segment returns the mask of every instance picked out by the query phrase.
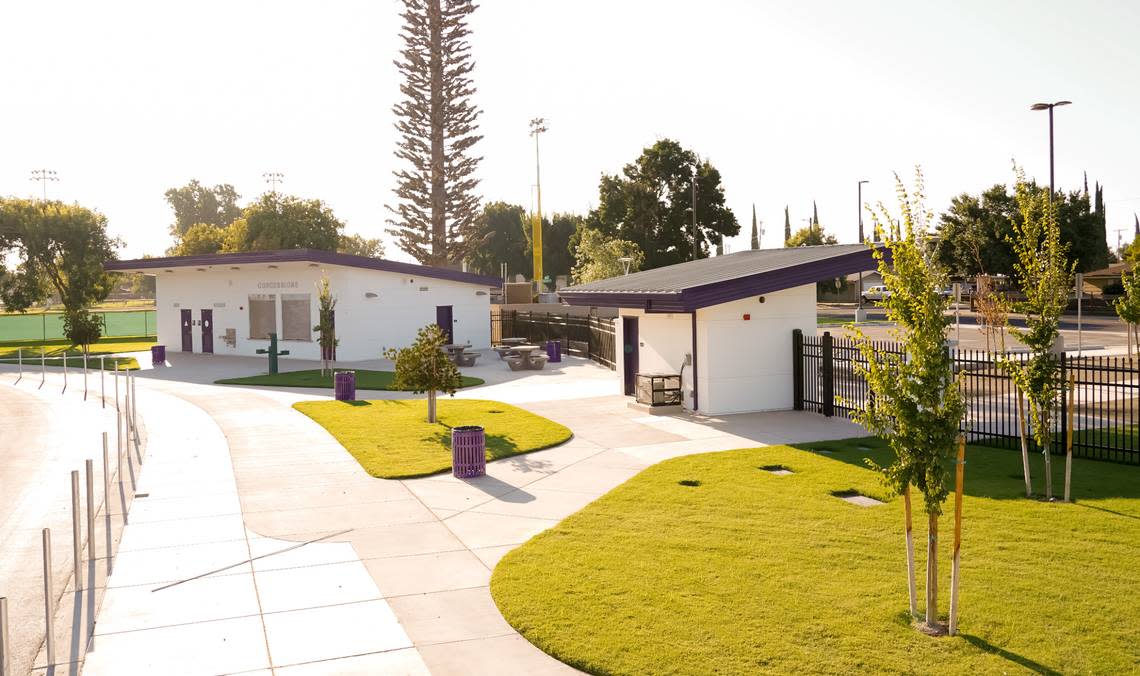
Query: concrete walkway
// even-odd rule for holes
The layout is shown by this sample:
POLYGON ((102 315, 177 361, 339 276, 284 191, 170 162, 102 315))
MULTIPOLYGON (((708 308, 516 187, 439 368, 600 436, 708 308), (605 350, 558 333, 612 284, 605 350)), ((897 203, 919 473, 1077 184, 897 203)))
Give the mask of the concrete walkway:
POLYGON ((174 366, 139 379, 139 407, 151 433, 150 458, 143 469, 136 503, 85 666, 89 673, 429 673, 438 674, 569 673, 573 670, 536 649, 505 622, 490 597, 489 582, 493 566, 509 551, 657 461, 689 453, 854 435, 860 430, 846 421, 809 414, 783 413, 710 419, 647 415, 627 408, 623 397, 556 398, 560 392, 594 394, 612 389, 613 373, 578 359, 565 364, 562 377, 504 378, 462 395, 512 401, 569 426, 576 437, 561 447, 491 463, 486 477, 463 482, 444 474, 405 482, 370 478, 323 428, 289 407, 293 400, 327 398, 328 393, 312 390, 270 392, 181 382, 178 371, 201 374, 194 357, 174 366), (547 397, 526 402, 536 392, 547 397))

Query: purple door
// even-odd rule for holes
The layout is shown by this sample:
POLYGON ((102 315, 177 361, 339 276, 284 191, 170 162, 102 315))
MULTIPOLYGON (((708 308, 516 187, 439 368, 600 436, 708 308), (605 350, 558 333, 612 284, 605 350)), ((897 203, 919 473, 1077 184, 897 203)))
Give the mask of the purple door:
POLYGON ((636 377, 639 367, 639 358, 638 317, 623 317, 623 368, 624 394, 628 396, 636 394, 636 377))
POLYGON ((448 344, 454 344, 453 319, 453 306, 449 305, 435 307, 437 316, 436 322, 439 327, 446 337, 448 344))
POLYGON ((187 309, 180 310, 181 324, 181 338, 182 346, 181 348, 183 352, 193 352, 192 321, 191 310, 187 309))
POLYGON ((212 314, 212 309, 200 309, 201 325, 201 351, 204 353, 213 353, 212 314))

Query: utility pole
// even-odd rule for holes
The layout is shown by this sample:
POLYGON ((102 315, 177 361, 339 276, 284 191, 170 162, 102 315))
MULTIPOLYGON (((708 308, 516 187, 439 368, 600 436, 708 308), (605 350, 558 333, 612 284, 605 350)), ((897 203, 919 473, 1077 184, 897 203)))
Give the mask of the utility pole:
POLYGON ((536 292, 541 293, 543 289, 542 227, 542 216, 539 141, 540 134, 547 131, 545 118, 538 117, 531 120, 530 125, 530 134, 535 140, 536 166, 536 190, 537 206, 534 223, 532 227, 533 269, 534 283, 536 287, 536 292))
POLYGON ((45 203, 47 201, 46 194, 46 187, 48 182, 58 182, 57 171, 46 169, 36 169, 31 172, 31 175, 29 180, 41 182, 42 190, 42 198, 45 203))
POLYGON ((284 174, 280 172, 266 172, 262 174, 265 182, 269 184, 271 188, 271 194, 272 192, 275 196, 277 192, 277 183, 283 182, 284 174))

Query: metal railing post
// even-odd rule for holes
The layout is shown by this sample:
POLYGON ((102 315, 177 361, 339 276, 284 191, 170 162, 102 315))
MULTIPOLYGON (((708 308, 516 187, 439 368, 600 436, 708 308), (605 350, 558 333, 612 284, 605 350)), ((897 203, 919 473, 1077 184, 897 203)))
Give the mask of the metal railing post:
POLYGON ((104 408, 106 403, 105 398, 105 387, 104 383, 105 369, 105 356, 100 355, 100 381, 101 403, 101 407, 104 408))
POLYGON ((54 596, 52 586, 51 528, 43 528, 42 535, 44 600, 45 622, 45 646, 48 668, 53 667, 55 663, 54 638, 54 596))
POLYGON ((88 560, 93 562, 95 558, 95 513, 94 490, 94 479, 93 460, 88 458, 85 462, 86 482, 87 531, 88 539, 88 560))
POLYGON ((88 372, 87 353, 85 350, 83 353, 83 371, 84 393, 84 400, 86 401, 88 394, 88 372))
POLYGON ((22 348, 18 348, 18 377, 16 383, 20 382, 22 378, 22 348))
POLYGON ((62 358, 63 376, 63 388, 60 393, 65 393, 67 388, 67 349, 64 349, 62 358))
POLYGON ((137 398, 136 375, 132 372, 130 377, 131 387, 131 417, 132 427, 136 452, 139 450, 140 438, 137 426, 137 398))
POLYGON ((108 434, 105 430, 102 434, 103 471, 104 487, 104 495, 105 511, 108 516, 110 515, 110 482, 109 453, 108 434))
POLYGON ((8 615, 8 602, 6 597, 0 597, 0 676, 11 676, 11 658, 10 654, 11 650, 10 633, 8 615))
POLYGON ((46 381, 46 348, 41 346, 41 382, 40 387, 42 388, 46 381))
POLYGON ((75 579, 75 590, 80 589, 81 545, 80 500, 79 473, 77 469, 71 472, 72 521, 73 559, 75 579))

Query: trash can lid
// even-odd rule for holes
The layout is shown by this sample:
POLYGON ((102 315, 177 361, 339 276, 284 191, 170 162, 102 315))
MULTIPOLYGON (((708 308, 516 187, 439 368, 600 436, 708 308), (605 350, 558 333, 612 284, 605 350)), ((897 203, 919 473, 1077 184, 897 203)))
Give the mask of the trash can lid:
POLYGON ((465 426, 456 426, 451 428, 453 432, 478 431, 483 431, 484 428, 482 426, 474 425, 467 425, 465 426))

